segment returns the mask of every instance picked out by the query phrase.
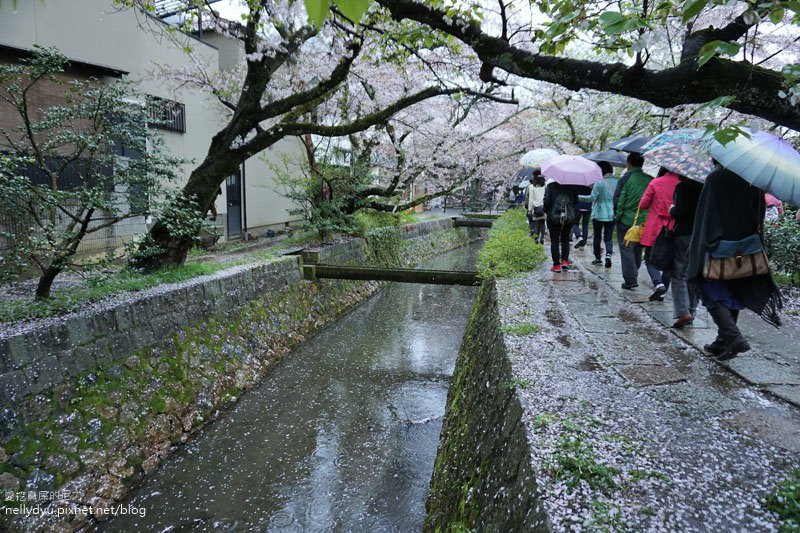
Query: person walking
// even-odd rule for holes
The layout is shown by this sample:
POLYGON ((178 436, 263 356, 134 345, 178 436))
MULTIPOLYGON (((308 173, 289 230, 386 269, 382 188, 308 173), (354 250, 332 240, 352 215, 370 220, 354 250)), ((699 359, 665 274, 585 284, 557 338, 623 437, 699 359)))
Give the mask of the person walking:
POLYGON ((729 360, 750 349, 750 345, 739 329, 737 323, 740 310, 749 309, 757 314, 768 323, 777 327, 781 324, 779 313, 782 308, 781 295, 770 273, 733 280, 709 280, 703 278, 704 267, 708 256, 722 240, 738 241, 761 232, 765 211, 765 204, 763 192, 729 170, 720 168, 708 175, 699 198, 688 255, 687 278, 699 288, 703 304, 708 310, 718 330, 716 340, 703 347, 720 361, 729 360))
POLYGON ((671 273, 671 288, 675 321, 671 328, 681 328, 691 323, 696 315, 697 301, 697 291, 687 283, 687 256, 694 223, 696 209, 703 186, 701 183, 679 175, 679 182, 675 189, 670 214, 672 220, 674 251, 671 273))
POLYGON ((545 180, 540 169, 534 169, 532 176, 532 181, 528 187, 527 202, 527 210, 530 230, 530 234, 538 244, 543 244, 544 240, 545 213, 544 206, 545 180))
MULTIPOLYGON (((638 210, 639 203, 646 189, 652 178, 641 169, 645 159, 639 154, 632 153, 627 156, 627 166, 628 170, 619 181, 615 193, 615 218, 622 271, 624 281, 621 285, 623 289, 634 290, 638 285, 638 273, 642 260, 642 249, 639 243, 625 244, 625 234, 634 223, 635 218, 637 224, 645 224, 648 212, 638 210)), ((660 275, 658 271, 653 272, 648 268, 652 281, 654 276, 660 282, 660 275)))
POLYGON ((573 185, 562 185, 552 180, 545 188, 545 193, 543 203, 547 217, 546 221, 550 237, 552 264, 551 271, 559 272, 570 269, 569 256, 571 231, 575 216, 574 207, 577 197, 577 188, 573 185))
POLYGON ((648 210, 647 224, 645 226, 640 244, 644 250, 644 260, 654 286, 654 291, 648 300, 653 301, 662 301, 670 282, 671 270, 662 272, 650 264, 650 258, 656 238, 665 226, 670 227, 672 222, 669 211, 673 201, 674 193, 676 187, 680 181, 678 175, 662 167, 657 178, 653 179, 647 186, 638 206, 640 210, 648 210))
POLYGON ((604 175, 603 181, 595 183, 589 195, 579 195, 577 200, 592 202, 591 216, 593 229, 593 251, 595 259, 591 263, 597 265, 603 264, 601 244, 605 243, 605 267, 610 269, 612 265, 613 245, 614 212, 613 194, 617 186, 618 178, 613 175, 613 169, 608 162, 602 161, 598 163, 604 175))
MULTIPOLYGON (((580 249, 587 243, 589 226, 591 216, 592 205, 590 201, 577 200, 574 208, 576 215, 572 230, 577 241, 575 245, 575 249, 580 249)), ((589 196, 592 189, 587 186, 577 186, 578 195, 589 196)))

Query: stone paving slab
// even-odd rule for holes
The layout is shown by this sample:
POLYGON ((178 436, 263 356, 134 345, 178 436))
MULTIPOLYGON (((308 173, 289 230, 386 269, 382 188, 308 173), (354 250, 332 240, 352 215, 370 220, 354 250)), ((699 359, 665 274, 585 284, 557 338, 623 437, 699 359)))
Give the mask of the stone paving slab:
MULTIPOLYGON (((580 253, 575 256, 581 270, 558 275, 538 270, 528 278, 498 283, 502 324, 534 321, 542 330, 529 336, 505 335, 505 339, 523 411, 536 478, 553 530, 716 531, 777 531, 781 520, 763 507, 764 498, 800 463, 800 409, 782 399, 800 395, 800 385, 789 385, 778 374, 784 361, 772 351, 737 359, 736 364, 747 359, 773 384, 750 383, 702 352, 702 344, 714 338, 707 317, 679 334, 669 328, 670 301, 636 304, 637 298, 583 268, 580 253), (612 471, 612 488, 590 477, 573 486, 565 476, 574 459, 587 471, 612 471)), ((755 369, 738 369, 754 376, 755 369)), ((598 274, 608 276, 609 272, 601 268, 598 274)))
POLYGON ((549 274, 534 273, 530 278, 498 283, 502 325, 531 320, 542 328, 536 335, 505 335, 526 426, 537 485, 553 531, 776 531, 781 521, 764 507, 763 500, 800 461, 800 437, 793 428, 800 428, 800 410, 745 382, 675 334, 640 305, 636 305, 600 279, 591 286, 591 276, 574 276, 573 281, 552 282, 549 274), (578 485, 571 484, 566 473, 577 463, 579 472, 612 472, 613 481, 582 477, 578 485), (624 334, 615 327, 602 330, 587 322, 624 324, 624 334))
MULTIPOLYGON (((788 402, 800 407, 800 394, 795 386, 800 384, 800 329, 786 322, 781 328, 774 328, 749 311, 742 311, 738 324, 753 348, 728 363, 717 363, 751 383, 757 385, 788 402)), ((644 266, 639 271, 639 287, 633 291, 622 290, 616 278, 621 275, 619 264, 614 264, 611 269, 599 268, 590 264, 592 256, 581 249, 572 256, 577 268, 589 275, 593 275, 629 302, 637 305, 664 326, 669 327, 673 321, 671 306, 671 293, 666 293, 664 302, 654 303, 648 301, 652 286, 644 266)), ((668 330, 700 350, 714 339, 717 330, 702 304, 698 310, 698 317, 692 325, 678 330, 668 330)))
POLYGON ((624 378, 636 386, 640 386, 660 385, 680 382, 686 380, 688 376, 687 371, 676 368, 656 365, 634 365, 617 367, 617 370, 624 378))

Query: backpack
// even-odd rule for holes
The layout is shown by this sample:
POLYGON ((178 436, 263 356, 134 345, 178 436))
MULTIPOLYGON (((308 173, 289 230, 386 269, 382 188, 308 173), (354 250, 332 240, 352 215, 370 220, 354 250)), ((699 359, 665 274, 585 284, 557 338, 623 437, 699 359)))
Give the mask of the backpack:
POLYGON ((575 218, 574 206, 572 201, 572 197, 568 194, 560 191, 556 196, 552 205, 549 217, 551 223, 561 225, 571 224, 575 218))

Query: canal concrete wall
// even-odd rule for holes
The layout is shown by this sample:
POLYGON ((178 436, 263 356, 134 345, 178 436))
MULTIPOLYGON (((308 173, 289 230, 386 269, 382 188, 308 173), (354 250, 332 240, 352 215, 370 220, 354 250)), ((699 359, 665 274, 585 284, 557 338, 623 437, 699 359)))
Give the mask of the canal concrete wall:
POLYGON ((522 419, 523 414, 500 322, 496 289, 493 282, 484 282, 467 326, 448 393, 447 406, 428 499, 425 531, 549 531, 549 524, 540 502, 530 458, 529 444, 522 419))
MULTIPOLYGON (((0 401, 0 485, 6 509, 45 508, 111 508, 141 477, 153 471, 172 450, 260 380, 285 353, 311 333, 377 291, 380 283, 327 280, 315 283, 302 280, 300 272, 301 257, 285 257, 271 263, 236 267, 212 275, 127 296, 122 300, 51 320, 21 326, 0 336, 0 401)), ((453 227, 449 219, 373 231, 365 239, 355 239, 309 251, 316 259, 332 264, 363 264, 374 261, 415 263, 425 257, 467 244, 479 235, 476 231, 453 227)), ((16 516, 0 512, 5 526, 20 530, 62 529, 75 530, 102 516, 77 513, 56 518, 51 516, 16 516)))

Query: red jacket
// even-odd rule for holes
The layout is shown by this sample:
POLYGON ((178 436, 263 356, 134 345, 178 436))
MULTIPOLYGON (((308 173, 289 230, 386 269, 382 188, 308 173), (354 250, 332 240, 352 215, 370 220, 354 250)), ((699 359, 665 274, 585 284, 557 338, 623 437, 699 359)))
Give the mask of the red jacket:
POLYGON ((671 223, 669 211, 672 204, 675 188, 679 182, 678 176, 672 172, 668 173, 652 180, 647 187, 639 203, 639 210, 649 210, 641 242, 641 246, 652 246, 662 227, 671 223))

